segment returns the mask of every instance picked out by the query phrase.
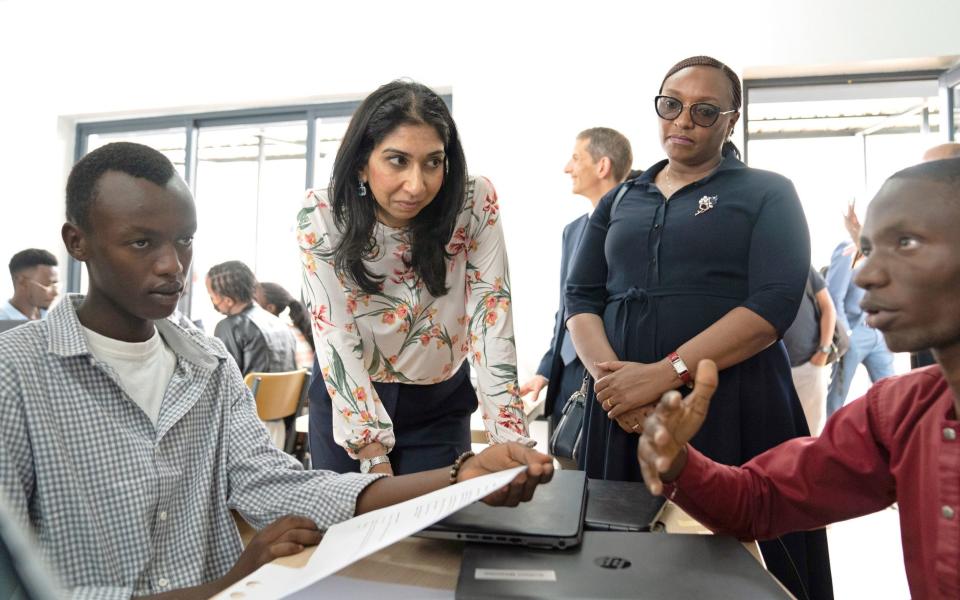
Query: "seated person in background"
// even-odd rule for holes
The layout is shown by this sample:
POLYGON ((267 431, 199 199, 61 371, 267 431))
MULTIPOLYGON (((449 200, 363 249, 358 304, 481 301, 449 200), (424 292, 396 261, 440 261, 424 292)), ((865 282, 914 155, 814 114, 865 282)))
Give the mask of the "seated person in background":
POLYGON ((44 318, 48 309, 58 295, 58 262, 55 256, 47 250, 30 248, 17 253, 10 259, 9 268, 14 288, 14 296, 0 307, 0 320, 35 320, 44 318))
POLYGON ((149 147, 130 143, 112 143, 92 151, 75 165, 67 182, 67 219, 61 234, 70 255, 85 264, 90 278, 87 296, 72 295, 55 307, 47 318, 0 334, 0 492, 19 521, 32 526, 48 560, 70 592, 77 597, 125 598, 155 594, 170 598, 208 598, 275 557, 292 554, 320 540, 318 531, 359 514, 400 502, 466 479, 523 464, 529 468, 486 501, 512 505, 531 497, 536 485, 552 477, 551 458, 516 444, 497 445, 476 456, 463 456, 460 469, 445 468, 403 477, 304 471, 298 462, 272 445, 256 415, 252 397, 221 342, 195 329, 184 330, 168 319, 180 299, 192 257, 192 240, 197 224, 193 197, 167 158, 149 147), (261 530, 244 550, 230 510, 261 530))
MULTIPOLYGON (((251 373, 280 373, 296 370, 296 340, 289 328, 278 318, 260 307, 253 299, 259 285, 252 271, 241 261, 228 261, 211 267, 206 278, 206 286, 215 310, 227 316, 215 325, 214 336, 220 339, 236 362, 242 375, 246 376, 251 373)), ((285 448, 286 426, 283 419, 264 421, 271 438, 278 447, 285 448)))
POLYGON ((296 364, 298 368, 311 369, 314 357, 314 344, 309 315, 304 305, 299 301, 295 299, 279 284, 268 282, 260 282, 256 290, 255 299, 260 306, 272 314, 280 318, 290 329, 296 340, 296 364))
POLYGON ((254 300, 258 284, 252 271, 241 261, 228 261, 212 267, 207 273, 206 284, 209 295, 215 309, 227 317, 216 324, 214 335, 222 341, 244 376, 253 372, 277 373, 291 371, 297 368, 295 357, 296 339, 288 327, 274 315, 261 308, 254 300))
POLYGON ((667 393, 645 423, 637 453, 646 483, 653 493, 663 493, 710 529, 744 538, 771 539, 785 532, 813 528, 877 511, 898 501, 904 560, 913 598, 960 598, 960 553, 956 544, 960 530, 960 352, 960 316, 956 301, 960 287, 960 158, 911 166, 888 179, 871 204, 860 240, 866 260, 855 282, 867 291, 862 301, 869 325, 880 330, 893 351, 908 351, 930 347, 939 364, 878 382, 862 397, 832 415, 820 437, 792 439, 760 455, 739 468, 714 463, 686 444, 702 425, 717 379, 716 366, 704 361, 698 370, 695 390, 683 401, 676 392, 667 393))

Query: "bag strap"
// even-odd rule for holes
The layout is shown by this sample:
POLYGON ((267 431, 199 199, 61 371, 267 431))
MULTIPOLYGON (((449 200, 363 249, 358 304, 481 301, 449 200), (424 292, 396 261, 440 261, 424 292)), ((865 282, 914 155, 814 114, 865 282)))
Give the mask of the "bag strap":
POLYGON ((609 216, 612 219, 613 216, 622 199, 627 192, 632 186, 634 180, 630 180, 622 184, 616 195, 612 204, 609 216))
POLYGON ((819 324, 822 317, 820 307, 813 290, 809 273, 808 273, 805 286, 805 294, 812 304, 813 311, 816 322, 819 324))

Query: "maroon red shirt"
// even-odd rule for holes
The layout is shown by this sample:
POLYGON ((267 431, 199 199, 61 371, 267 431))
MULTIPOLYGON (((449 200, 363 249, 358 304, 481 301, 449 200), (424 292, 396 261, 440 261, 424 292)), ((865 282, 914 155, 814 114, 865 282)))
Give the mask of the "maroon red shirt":
POLYGON ((960 598, 960 421, 956 420, 953 395, 937 365, 879 381, 862 397, 831 416, 820 438, 794 438, 760 455, 740 467, 720 466, 689 447, 688 463, 678 480, 664 489, 669 498, 710 529, 745 539, 767 540, 788 532, 820 528, 826 524, 871 513, 898 501, 905 570, 913 598, 960 598))

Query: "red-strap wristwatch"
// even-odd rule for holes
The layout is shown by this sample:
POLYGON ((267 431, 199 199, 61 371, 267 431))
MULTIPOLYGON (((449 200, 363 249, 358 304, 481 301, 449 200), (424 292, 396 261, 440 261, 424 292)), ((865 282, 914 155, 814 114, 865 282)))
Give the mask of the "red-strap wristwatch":
POLYGON ((682 383, 688 386, 692 385, 692 378, 685 363, 679 355, 675 351, 668 354, 667 359, 672 365, 682 383))

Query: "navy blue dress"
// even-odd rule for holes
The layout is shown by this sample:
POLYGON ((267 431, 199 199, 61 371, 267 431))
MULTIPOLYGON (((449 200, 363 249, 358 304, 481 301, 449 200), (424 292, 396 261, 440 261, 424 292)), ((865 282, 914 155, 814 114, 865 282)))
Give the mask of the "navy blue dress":
MULTIPOLYGON (((653 181, 668 161, 661 161, 632 182, 611 216, 611 209, 619 186, 606 195, 594 212, 567 281, 566 294, 567 317, 587 312, 601 316, 612 348, 621 360, 644 363, 659 361, 738 306, 748 308, 772 324, 781 336, 796 317, 810 263, 810 242, 805 217, 791 181, 774 173, 751 169, 733 157, 726 157, 714 174, 678 190, 667 202, 653 181)), ((691 444, 707 456, 723 464, 739 465, 783 441, 809 433, 793 384, 785 348, 780 341, 752 357, 723 371, 705 423, 691 444)), ((623 432, 591 397, 584 425, 584 466, 588 477, 632 481, 642 480, 636 454, 638 435, 623 432)), ((807 534, 790 534, 800 538, 790 551, 796 570, 770 543, 762 544, 769 568, 802 599, 804 586, 814 598, 832 597, 825 536, 821 530, 812 555, 808 561, 807 534), (811 581, 807 574, 826 575, 826 587, 811 581)))

